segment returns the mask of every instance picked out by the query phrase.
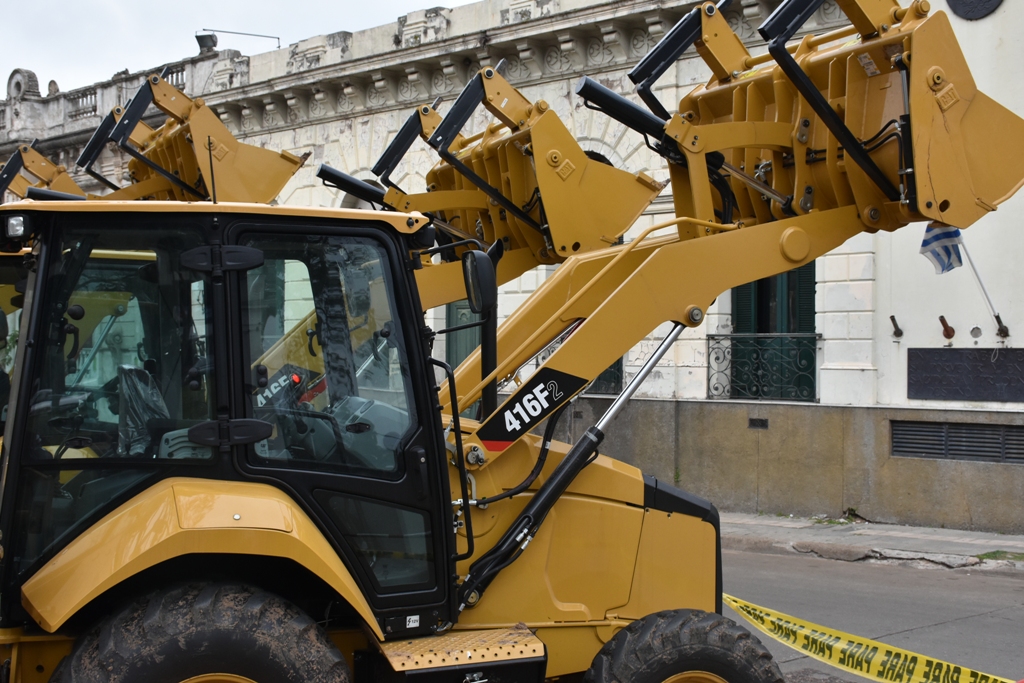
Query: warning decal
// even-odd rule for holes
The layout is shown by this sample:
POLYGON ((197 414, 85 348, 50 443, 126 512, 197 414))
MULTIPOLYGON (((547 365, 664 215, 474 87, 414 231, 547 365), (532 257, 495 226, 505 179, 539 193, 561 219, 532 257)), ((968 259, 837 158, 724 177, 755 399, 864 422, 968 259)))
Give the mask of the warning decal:
POLYGON ((857 636, 802 620, 749 603, 723 593, 723 602, 731 607, 760 631, 804 654, 846 671, 876 681, 889 681, 895 683, 1015 683, 1009 680, 901 649, 888 644, 857 636))

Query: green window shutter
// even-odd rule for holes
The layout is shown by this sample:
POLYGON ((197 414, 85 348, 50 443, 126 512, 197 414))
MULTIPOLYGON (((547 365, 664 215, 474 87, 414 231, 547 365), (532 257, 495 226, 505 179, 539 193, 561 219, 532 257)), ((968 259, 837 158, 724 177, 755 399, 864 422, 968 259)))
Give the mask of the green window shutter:
POLYGON ((757 332, 756 327, 757 316, 756 311, 756 281, 732 288, 732 318, 733 332, 739 334, 757 332))
POLYGON ((811 262, 791 272, 791 277, 796 278, 796 317, 797 325, 793 332, 800 333, 815 333, 815 261, 811 262))

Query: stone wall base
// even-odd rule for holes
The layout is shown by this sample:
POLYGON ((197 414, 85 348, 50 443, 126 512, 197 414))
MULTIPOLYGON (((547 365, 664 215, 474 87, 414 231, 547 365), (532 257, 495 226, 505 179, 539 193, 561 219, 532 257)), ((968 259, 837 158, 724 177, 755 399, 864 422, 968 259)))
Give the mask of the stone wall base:
MULTIPOLYGON (((601 452, 642 468, 645 472, 713 501, 721 510, 752 513, 839 516, 851 508, 868 521, 1014 533, 1024 532, 1024 465, 891 456, 891 420, 1024 425, 1024 414, 1013 412, 963 411, 717 401, 634 400, 625 408, 609 430, 601 452), (751 427, 750 419, 768 420, 768 429, 751 427)), ((563 417, 558 438, 578 437, 608 407, 609 399, 582 396, 563 417)))

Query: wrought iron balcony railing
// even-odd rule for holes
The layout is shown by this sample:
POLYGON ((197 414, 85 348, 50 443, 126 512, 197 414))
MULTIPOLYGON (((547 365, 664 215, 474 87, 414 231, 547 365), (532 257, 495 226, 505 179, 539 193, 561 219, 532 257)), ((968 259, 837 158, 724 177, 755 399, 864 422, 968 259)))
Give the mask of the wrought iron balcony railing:
POLYGON ((750 334, 708 335, 708 374, 707 395, 709 399, 779 400, 817 402, 816 364, 817 344, 822 335, 811 333, 799 334, 750 334))

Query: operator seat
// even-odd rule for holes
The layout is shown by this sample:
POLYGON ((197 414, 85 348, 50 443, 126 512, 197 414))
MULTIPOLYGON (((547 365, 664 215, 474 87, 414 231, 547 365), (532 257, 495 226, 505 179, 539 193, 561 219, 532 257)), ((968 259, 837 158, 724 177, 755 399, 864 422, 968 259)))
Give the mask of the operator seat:
POLYGON ((122 457, 144 457, 151 454, 152 436, 147 426, 148 421, 169 418, 169 411, 157 383, 147 370, 130 365, 122 365, 118 367, 119 391, 119 420, 117 456, 122 457))

